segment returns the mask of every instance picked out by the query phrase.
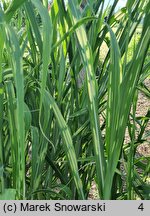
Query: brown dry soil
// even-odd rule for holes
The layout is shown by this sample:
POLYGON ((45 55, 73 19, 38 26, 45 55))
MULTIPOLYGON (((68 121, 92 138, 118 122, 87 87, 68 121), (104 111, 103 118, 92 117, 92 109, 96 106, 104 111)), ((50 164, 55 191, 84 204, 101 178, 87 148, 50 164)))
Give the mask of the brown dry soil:
MULTIPOLYGON (((150 110, 150 101, 145 95, 140 92, 138 97, 138 101, 137 106, 136 116, 145 116, 148 110, 149 108, 150 110)), ((149 121, 145 131, 145 136, 147 133, 147 135, 149 134, 148 138, 147 136, 147 141, 144 143, 140 145, 139 146, 137 150, 138 152, 144 156, 149 156, 150 158, 150 133, 149 135, 150 131, 150 123, 149 121)), ((148 88, 149 90, 150 88, 150 78, 145 80, 145 84, 148 88)))

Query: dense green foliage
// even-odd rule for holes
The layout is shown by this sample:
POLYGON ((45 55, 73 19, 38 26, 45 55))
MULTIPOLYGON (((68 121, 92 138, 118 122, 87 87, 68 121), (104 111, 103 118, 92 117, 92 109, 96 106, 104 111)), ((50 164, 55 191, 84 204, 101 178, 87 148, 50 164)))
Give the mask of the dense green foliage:
POLYGON ((92 181, 96 182, 100 199, 150 199, 149 177, 150 169, 150 157, 136 157, 136 150, 141 143, 148 142, 148 136, 144 133, 150 117, 150 111, 144 116, 137 118, 136 111, 138 89, 144 92, 149 99, 150 92, 144 84, 144 80, 150 76, 150 63, 148 59, 150 39, 150 2, 143 0, 128 0, 126 6, 118 11, 116 11, 117 0, 112 1, 113 5, 106 8, 103 0, 90 0, 81 8, 81 0, 71 0, 67 2, 62 0, 54 0, 49 12, 48 9, 48 0, 15 0, 9 1, 2 0, 3 6, 0 10, 0 193, 0 199, 88 199, 92 181), (101 49, 105 41, 108 53, 101 59, 101 49), (124 145, 125 131, 129 130, 129 142, 124 145), (140 32, 136 43, 134 39, 140 27, 140 32))

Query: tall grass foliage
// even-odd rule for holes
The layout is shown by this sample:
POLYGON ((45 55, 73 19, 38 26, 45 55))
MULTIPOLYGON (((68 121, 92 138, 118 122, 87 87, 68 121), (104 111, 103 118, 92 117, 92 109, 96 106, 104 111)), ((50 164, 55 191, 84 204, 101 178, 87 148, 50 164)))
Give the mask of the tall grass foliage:
POLYGON ((90 189, 93 180, 97 186, 100 199, 150 199, 149 179, 150 163, 150 157, 137 157, 136 150, 141 143, 148 141, 148 137, 144 133, 150 117, 150 112, 138 119, 136 115, 137 97, 139 88, 149 99, 150 93, 144 84, 144 80, 150 76, 150 64, 148 60, 150 39, 150 27, 149 23, 150 17, 150 2, 143 0, 128 0, 125 7, 116 11, 118 0, 114 0, 106 9, 104 0, 88 0, 81 8, 81 1, 77 0, 62 1, 54 0, 50 10, 48 10, 48 0, 14 0, 10 2, 3 0, 0 9, 0 199, 88 199, 90 189), (140 25, 142 29, 137 43, 134 43, 134 51, 132 57, 128 58, 130 51, 130 46, 140 25), (107 49, 105 57, 101 58, 101 50, 105 42, 107 49), (129 134, 129 142, 124 145, 125 133, 128 128, 129 134))

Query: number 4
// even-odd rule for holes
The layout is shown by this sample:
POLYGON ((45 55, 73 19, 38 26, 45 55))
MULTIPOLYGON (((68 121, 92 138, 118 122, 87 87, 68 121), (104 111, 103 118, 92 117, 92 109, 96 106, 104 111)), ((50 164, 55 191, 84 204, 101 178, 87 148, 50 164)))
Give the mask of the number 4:
POLYGON ((143 211, 144 209, 143 203, 141 203, 138 208, 139 210, 143 211))

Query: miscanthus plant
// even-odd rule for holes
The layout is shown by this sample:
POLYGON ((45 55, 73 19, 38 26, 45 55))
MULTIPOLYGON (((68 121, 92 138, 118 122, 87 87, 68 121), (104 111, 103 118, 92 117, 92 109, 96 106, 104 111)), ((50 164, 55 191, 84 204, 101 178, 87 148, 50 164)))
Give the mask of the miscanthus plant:
POLYGON ((50 8, 47 0, 15 0, 9 1, 1 0, 0 15, 0 199, 88 199, 90 189, 93 180, 97 186, 100 199, 150 199, 149 174, 150 168, 149 157, 137 157, 136 149, 142 143, 148 141, 148 134, 144 133, 150 117, 150 112, 140 118, 136 118, 136 112, 138 89, 144 92, 149 99, 150 94, 149 90, 144 84, 144 80, 150 76, 150 63, 148 59, 150 38, 150 2, 145 0, 128 0, 124 8, 116 10, 118 0, 114 0, 106 7, 105 0, 90 0, 82 2, 81 0, 54 0, 50 8), (138 40, 134 44, 132 55, 129 57, 129 48, 134 39, 135 33, 140 24, 141 30, 138 40), (124 145, 125 131, 129 130, 129 142, 124 145), (102 48, 105 43, 106 49, 105 56, 101 58, 102 48))

